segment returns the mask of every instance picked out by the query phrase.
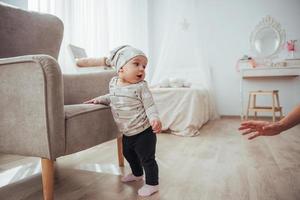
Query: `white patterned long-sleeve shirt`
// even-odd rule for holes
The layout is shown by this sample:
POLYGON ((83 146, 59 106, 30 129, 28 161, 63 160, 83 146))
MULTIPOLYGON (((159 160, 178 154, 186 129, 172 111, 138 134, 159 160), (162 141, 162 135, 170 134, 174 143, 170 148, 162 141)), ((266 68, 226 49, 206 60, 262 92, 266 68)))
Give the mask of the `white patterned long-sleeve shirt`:
POLYGON ((127 136, 135 135, 141 132, 150 127, 150 121, 155 119, 159 119, 158 112, 154 103, 152 95, 149 89, 146 81, 141 81, 137 83, 124 86, 117 85, 118 79, 117 76, 112 78, 109 84, 109 94, 104 95, 97 98, 98 102, 111 106, 112 113, 116 123, 121 133, 127 136))

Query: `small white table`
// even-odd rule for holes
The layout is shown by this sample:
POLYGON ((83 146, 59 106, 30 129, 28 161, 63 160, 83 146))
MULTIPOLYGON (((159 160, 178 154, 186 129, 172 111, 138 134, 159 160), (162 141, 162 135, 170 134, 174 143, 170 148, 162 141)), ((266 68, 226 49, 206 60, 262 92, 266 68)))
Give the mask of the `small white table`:
POLYGON ((240 84, 240 91, 241 111, 241 118, 243 121, 244 117, 244 93, 243 95, 244 89, 244 79, 266 78, 277 78, 288 77, 292 78, 295 77, 300 76, 300 65, 294 65, 296 66, 278 67, 267 67, 247 68, 242 68, 240 71, 240 77, 241 75, 240 84))

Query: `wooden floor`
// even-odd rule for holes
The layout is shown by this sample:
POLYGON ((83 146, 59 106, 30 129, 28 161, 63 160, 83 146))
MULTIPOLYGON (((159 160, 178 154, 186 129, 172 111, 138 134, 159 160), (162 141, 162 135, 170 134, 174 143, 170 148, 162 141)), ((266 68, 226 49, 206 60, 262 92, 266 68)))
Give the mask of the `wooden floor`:
MULTIPOLYGON (((138 199, 165 200, 254 200, 300 200, 300 125, 283 134, 273 137, 263 137, 250 141, 240 135, 237 129, 241 120, 237 118, 224 118, 219 120, 211 121, 201 129, 201 135, 187 138, 166 134, 158 135, 157 157, 160 173, 160 192, 148 198, 137 197, 137 190, 144 183, 140 182, 125 184, 120 182, 121 174, 129 172, 127 162, 124 169, 120 169, 117 165, 116 141, 109 142, 83 152, 64 157, 58 159, 56 164, 55 199, 64 200, 134 200, 138 199)), ((34 200, 42 199, 40 164, 39 159, 1 154, 0 159, 0 199, 11 200, 27 199, 34 200)))

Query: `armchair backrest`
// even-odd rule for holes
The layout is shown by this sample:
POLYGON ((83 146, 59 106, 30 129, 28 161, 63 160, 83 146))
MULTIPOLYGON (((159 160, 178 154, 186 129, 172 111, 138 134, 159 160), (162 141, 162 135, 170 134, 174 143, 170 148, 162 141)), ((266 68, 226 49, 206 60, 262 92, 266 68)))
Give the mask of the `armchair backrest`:
POLYGON ((28 11, 13 7, 3 3, 0 3, 0 58, 4 58, 25 55, 42 54, 46 54, 51 56, 57 59, 58 57, 60 47, 63 36, 63 24, 61 20, 57 17, 52 15, 33 12, 28 11))

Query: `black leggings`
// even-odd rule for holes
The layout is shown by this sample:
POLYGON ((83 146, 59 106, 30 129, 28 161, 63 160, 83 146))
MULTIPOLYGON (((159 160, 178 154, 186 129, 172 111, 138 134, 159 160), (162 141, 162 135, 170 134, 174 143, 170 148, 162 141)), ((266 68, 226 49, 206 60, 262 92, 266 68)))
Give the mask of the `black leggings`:
POLYGON ((133 175, 138 176, 143 176, 143 169, 144 167, 146 184, 151 185, 158 185, 158 166, 156 162, 155 157, 156 142, 157 140, 156 135, 157 134, 153 133, 151 126, 149 128, 138 134, 133 136, 127 136, 123 135, 123 153, 131 168, 133 175))

